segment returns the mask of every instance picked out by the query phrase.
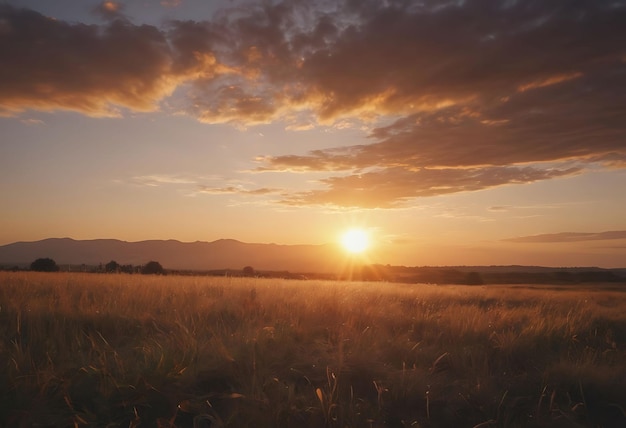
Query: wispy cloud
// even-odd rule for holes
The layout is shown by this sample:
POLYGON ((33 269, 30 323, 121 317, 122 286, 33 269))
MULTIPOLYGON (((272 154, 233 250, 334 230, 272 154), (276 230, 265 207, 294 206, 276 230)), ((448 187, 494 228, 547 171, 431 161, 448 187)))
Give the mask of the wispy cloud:
POLYGON ((587 241, 608 240, 626 239, 626 231, 606 231, 608 232, 590 233, 567 232, 552 234, 544 234, 511 238, 504 239, 504 241, 520 243, 548 243, 571 242, 587 241))
POLYGON ((558 84, 565 82, 569 80, 580 78, 584 76, 584 74, 580 72, 574 72, 567 74, 559 74, 551 76, 523 84, 518 87, 518 92, 524 92, 528 90, 546 87, 558 84))
POLYGON ((201 195, 234 195, 248 197, 253 200, 257 197, 271 195, 278 195, 283 193, 284 189, 264 187, 254 187, 254 183, 252 183, 233 178, 228 178, 216 175, 214 176, 200 176, 185 174, 149 174, 151 175, 134 176, 127 180, 116 180, 117 183, 151 188, 164 187, 174 188, 183 195, 189 197, 195 197, 201 195))
POLYGON ((291 131, 307 131, 315 128, 315 126, 313 123, 309 123, 299 124, 295 123, 297 124, 291 124, 285 127, 286 130, 291 131))
POLYGON ((492 206, 488 208, 488 211, 495 212, 506 212, 512 209, 514 207, 510 206, 506 206, 492 206))
POLYGON ((216 187, 212 187, 201 185, 198 189, 198 193, 210 194, 214 195, 227 194, 238 194, 245 195, 260 196, 270 194, 275 194, 281 192, 281 189, 269 188, 264 188, 246 189, 242 187, 238 186, 216 187))
POLYGON ((21 121, 24 125, 33 126, 37 126, 44 125, 45 123, 45 122, 39 119, 35 119, 29 118, 31 119, 22 119, 21 121))
POLYGON ((143 186, 153 187, 157 187, 163 185, 180 185, 197 184, 197 178, 193 177, 189 177, 178 175, 154 174, 156 175, 150 175, 136 176, 131 178, 131 183, 143 186))
POLYGON ((99 15, 108 20, 119 19, 123 19, 123 5, 117 1, 104 1, 95 7, 94 11, 99 15))
POLYGON ((447 194, 463 191, 477 191, 507 184, 519 184, 576 174, 578 169, 560 170, 542 170, 529 167, 500 167, 461 169, 421 169, 415 170, 398 167, 389 167, 377 171, 330 178, 320 180, 326 189, 291 194, 281 202, 291 205, 332 205, 348 207, 381 208, 395 208, 403 206, 407 201, 414 198, 447 194))
POLYGON ((169 8, 179 7, 182 4, 183 0, 161 0, 160 4, 164 7, 169 8))

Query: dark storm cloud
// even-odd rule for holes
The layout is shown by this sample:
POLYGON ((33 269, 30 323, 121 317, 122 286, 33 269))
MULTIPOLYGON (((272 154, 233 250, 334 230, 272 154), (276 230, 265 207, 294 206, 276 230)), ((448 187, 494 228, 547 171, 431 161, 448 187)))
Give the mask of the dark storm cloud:
POLYGON ((301 0, 265 2, 226 9, 209 21, 175 21, 162 28, 134 24, 120 17, 116 2, 102 2, 101 12, 111 14, 107 25, 93 26, 57 21, 34 12, 0 5, 0 113, 10 114, 31 108, 46 110, 69 109, 93 115, 115 115, 117 106, 142 111, 154 109, 178 87, 183 98, 175 106, 207 123, 233 122, 244 125, 282 120, 293 130, 303 125, 289 122, 289 118, 307 116, 305 122, 336 123, 346 118, 372 121, 395 118, 394 123, 374 129, 363 144, 314 151, 308 154, 263 157, 258 171, 333 171, 347 174, 321 181, 327 188, 286 198, 290 204, 328 203, 352 206, 393 206, 411 198, 555 178, 582 172, 590 164, 622 169, 626 163, 626 13, 626 2, 605 0, 551 1, 469 0, 458 2, 392 0, 384 2, 376 1, 309 2, 301 0), (362 178, 366 176, 371 190, 361 191, 362 178))
POLYGON ((590 233, 583 233, 567 232, 552 234, 545 234, 512 238, 506 239, 503 241, 522 243, 547 243, 570 242, 586 241, 607 240, 626 239, 626 231, 606 231, 608 232, 590 233))

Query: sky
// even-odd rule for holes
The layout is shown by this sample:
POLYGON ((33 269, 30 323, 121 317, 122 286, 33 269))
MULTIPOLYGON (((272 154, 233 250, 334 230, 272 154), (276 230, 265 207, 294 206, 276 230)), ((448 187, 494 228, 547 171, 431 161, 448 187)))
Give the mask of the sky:
POLYGON ((366 257, 373 263, 414 266, 513 265, 626 267, 626 1, 582 0, 436 0, 267 0, 259 1, 149 0, 102 1, 82 0, 4 0, 0 8, 0 245, 47 238, 208 241, 226 238, 255 243, 320 244, 338 241, 342 232, 355 226, 368 232, 371 244, 366 257))

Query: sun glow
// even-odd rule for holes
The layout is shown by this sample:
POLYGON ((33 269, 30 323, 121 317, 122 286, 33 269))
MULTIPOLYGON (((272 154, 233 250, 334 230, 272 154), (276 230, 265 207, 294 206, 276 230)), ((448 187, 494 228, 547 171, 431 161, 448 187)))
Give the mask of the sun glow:
POLYGON ((350 229, 343 234, 341 238, 341 242, 344 248, 349 252, 354 254, 363 252, 369 247, 369 243, 368 234, 364 230, 360 229, 350 229))

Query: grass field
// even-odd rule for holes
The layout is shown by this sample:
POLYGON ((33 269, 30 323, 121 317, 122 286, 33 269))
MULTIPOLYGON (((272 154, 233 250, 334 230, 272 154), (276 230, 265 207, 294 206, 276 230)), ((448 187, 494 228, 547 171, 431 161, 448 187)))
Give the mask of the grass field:
POLYGON ((276 280, 271 279, 53 273, 0 272, 0 427, 10 427, 430 427, 626 427, 626 289, 603 287, 446 286, 276 280))

